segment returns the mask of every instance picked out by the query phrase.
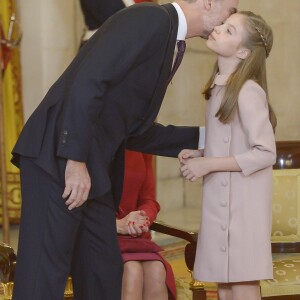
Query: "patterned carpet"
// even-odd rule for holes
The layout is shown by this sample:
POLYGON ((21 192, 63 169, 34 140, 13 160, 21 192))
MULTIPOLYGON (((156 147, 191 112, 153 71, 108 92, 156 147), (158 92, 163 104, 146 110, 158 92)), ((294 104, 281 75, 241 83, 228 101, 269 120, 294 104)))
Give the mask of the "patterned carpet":
MULTIPOLYGON (((184 259, 184 249, 186 244, 183 242, 175 244, 165 247, 164 246, 164 251, 162 254, 165 258, 171 265, 175 276, 177 291, 177 300, 192 300, 192 293, 189 289, 189 284, 191 281, 191 275, 188 271, 184 259)), ((205 288, 207 292, 207 300, 217 300, 217 296, 216 287, 214 284, 205 284, 205 288)))

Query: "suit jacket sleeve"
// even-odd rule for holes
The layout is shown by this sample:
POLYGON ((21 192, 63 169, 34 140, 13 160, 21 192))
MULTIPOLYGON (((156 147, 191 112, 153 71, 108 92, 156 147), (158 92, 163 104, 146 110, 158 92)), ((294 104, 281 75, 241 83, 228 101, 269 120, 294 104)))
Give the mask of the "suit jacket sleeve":
POLYGON ((276 161, 276 148, 275 139, 272 126, 269 120, 269 115, 268 104, 264 90, 259 85, 253 81, 247 81, 241 90, 238 101, 238 111, 245 134, 246 133, 250 147, 250 151, 236 155, 235 158, 245 176, 249 175, 257 171, 273 165, 276 161))
POLYGON ((199 127, 192 127, 176 126, 170 125, 166 126, 156 123, 154 123, 149 129, 140 136, 132 137, 127 141, 127 148, 134 151, 138 151, 152 154, 156 155, 172 157, 177 157, 179 153, 182 149, 198 149, 199 137, 199 127))
MULTIPOLYGON (((167 43, 170 32, 170 20, 166 12, 158 6, 139 6, 125 9, 116 14, 105 23, 82 49, 65 73, 68 74, 64 81, 64 73, 61 77, 64 83, 69 85, 69 92, 65 99, 61 125, 60 140, 57 151, 57 156, 65 158, 80 161, 87 161, 88 156, 93 134, 93 126, 104 105, 104 96, 108 90, 121 81, 129 73, 131 69, 142 63, 157 51, 163 51, 167 43), (68 142, 66 144, 66 134, 68 142)), ((125 96, 123 100, 128 100, 125 96)))

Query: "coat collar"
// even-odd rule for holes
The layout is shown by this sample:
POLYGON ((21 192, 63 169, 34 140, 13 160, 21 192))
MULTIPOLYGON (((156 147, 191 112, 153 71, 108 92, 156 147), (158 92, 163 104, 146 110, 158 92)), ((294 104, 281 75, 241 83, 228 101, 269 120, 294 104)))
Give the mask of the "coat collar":
POLYGON ((226 85, 229 78, 231 74, 222 74, 222 75, 218 73, 217 73, 211 86, 212 89, 215 85, 221 86, 225 86, 226 85))

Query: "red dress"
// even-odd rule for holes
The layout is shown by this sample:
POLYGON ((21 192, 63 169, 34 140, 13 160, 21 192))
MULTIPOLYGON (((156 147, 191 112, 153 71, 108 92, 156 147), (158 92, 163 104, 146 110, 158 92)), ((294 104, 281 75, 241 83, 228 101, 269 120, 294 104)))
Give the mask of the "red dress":
MULTIPOLYGON (((132 211, 143 210, 149 218, 151 224, 156 218, 157 214, 160 210, 160 206, 155 197, 155 184, 152 163, 152 155, 144 154, 127 150, 125 156, 125 172, 123 192, 122 197, 117 215, 117 219, 121 219, 128 215, 132 211)), ((171 267, 158 252, 160 249, 155 243, 151 241, 151 235, 149 231, 136 238, 132 238, 128 237, 128 241, 131 240, 134 244, 134 249, 127 249, 126 239, 122 239, 120 235, 119 241, 124 263, 128 261, 140 261, 157 260, 162 262, 165 266, 167 278, 166 281, 169 293, 169 299, 176 299, 176 292, 174 276, 171 267)))

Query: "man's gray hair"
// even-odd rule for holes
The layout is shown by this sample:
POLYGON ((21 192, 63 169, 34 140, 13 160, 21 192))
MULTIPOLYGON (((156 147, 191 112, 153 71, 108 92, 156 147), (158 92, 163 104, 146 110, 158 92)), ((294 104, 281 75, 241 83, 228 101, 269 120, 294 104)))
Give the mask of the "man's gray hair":
MULTIPOLYGON (((197 1, 199 0, 182 0, 188 3, 192 3, 197 1)), ((222 1, 220 0, 215 0, 218 1, 222 1)))
POLYGON ((191 3, 196 2, 198 0, 182 0, 189 3, 191 3))

